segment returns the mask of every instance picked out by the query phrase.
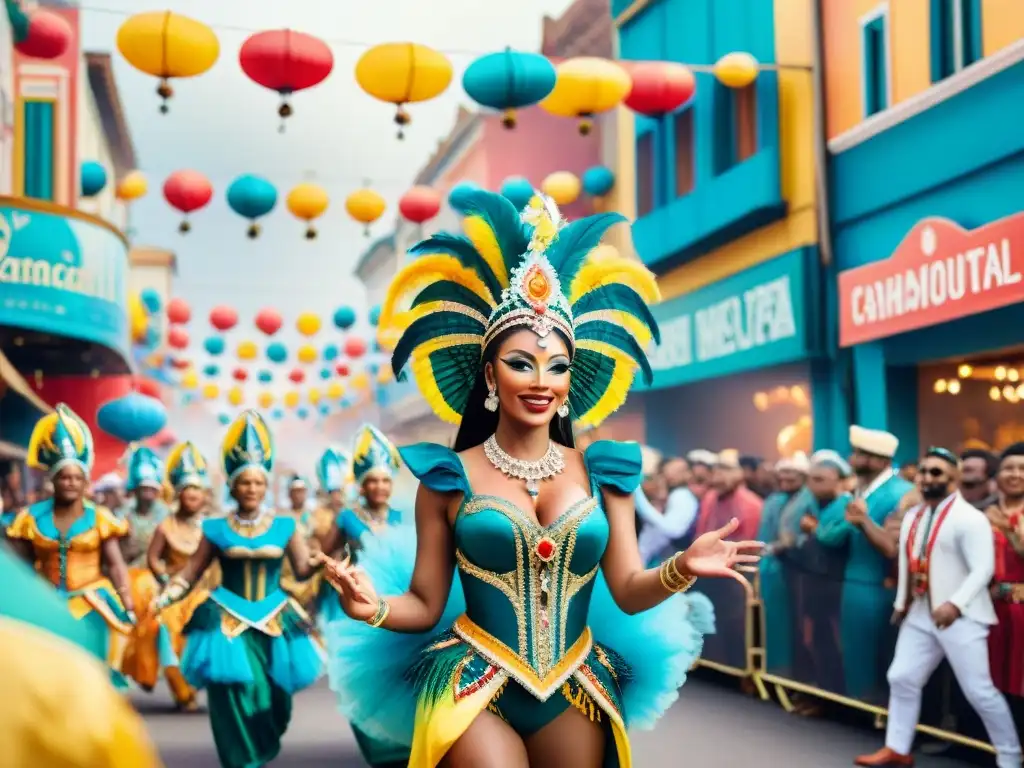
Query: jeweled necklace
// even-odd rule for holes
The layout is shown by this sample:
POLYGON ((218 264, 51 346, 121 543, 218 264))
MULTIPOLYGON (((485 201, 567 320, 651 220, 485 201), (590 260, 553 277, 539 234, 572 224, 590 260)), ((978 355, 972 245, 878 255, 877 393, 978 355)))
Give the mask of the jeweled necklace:
POLYGON ((269 512, 268 508, 263 507, 256 515, 251 518, 244 518, 240 516, 238 507, 231 514, 233 519, 240 527, 247 528, 251 528, 257 526, 269 512))
POLYGON ((527 491, 535 504, 539 491, 539 482, 549 479, 562 472, 565 466, 564 456, 554 441, 549 441, 548 450, 541 459, 534 461, 518 459, 510 455, 499 446, 493 434, 484 444, 484 453, 489 462, 497 469, 508 477, 525 481, 527 491))

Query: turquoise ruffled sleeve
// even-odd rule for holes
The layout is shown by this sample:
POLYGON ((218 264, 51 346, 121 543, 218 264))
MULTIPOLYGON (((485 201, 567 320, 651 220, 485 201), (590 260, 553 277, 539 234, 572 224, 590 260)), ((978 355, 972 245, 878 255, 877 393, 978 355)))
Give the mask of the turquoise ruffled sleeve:
POLYGON ((584 452, 584 459, 594 492, 603 487, 609 487, 623 494, 633 494, 643 481, 641 448, 638 443, 603 440, 594 443, 584 452))
POLYGON ((399 449, 402 460, 417 479, 429 488, 440 493, 451 493, 460 492, 467 495, 471 493, 468 480, 460 459, 456 453, 444 446, 432 443, 420 443, 399 449))
POLYGON ((359 518, 353 510, 346 508, 336 517, 336 524, 341 533, 346 537, 358 540, 364 535, 371 532, 369 527, 359 518))

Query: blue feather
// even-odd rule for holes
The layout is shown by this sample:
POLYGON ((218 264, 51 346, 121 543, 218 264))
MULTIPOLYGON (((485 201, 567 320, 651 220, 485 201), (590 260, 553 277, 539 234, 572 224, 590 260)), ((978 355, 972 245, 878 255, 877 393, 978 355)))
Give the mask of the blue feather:
POLYGON ((529 246, 530 236, 514 205, 502 195, 484 190, 479 190, 462 196, 453 205, 459 206, 455 209, 465 217, 478 216, 484 220, 493 231, 507 269, 510 274, 521 262, 529 246))
POLYGON ((618 213, 611 212, 590 216, 571 223, 560 230, 556 239, 546 251, 546 255, 558 275, 563 286, 569 286, 581 267, 590 251, 599 244, 606 231, 616 224, 627 221, 625 217, 618 213))

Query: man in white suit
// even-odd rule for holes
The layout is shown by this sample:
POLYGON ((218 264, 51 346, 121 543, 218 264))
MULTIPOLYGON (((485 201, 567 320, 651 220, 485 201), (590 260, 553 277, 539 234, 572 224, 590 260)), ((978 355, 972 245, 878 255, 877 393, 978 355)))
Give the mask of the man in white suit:
POLYGON ((922 688, 945 656, 965 696, 983 722, 997 754, 997 768, 1021 768, 1021 747, 1008 705, 991 680, 987 640, 989 628, 997 622, 988 588, 994 573, 994 540, 988 520, 958 494, 959 459, 944 448, 930 448, 918 466, 917 481, 924 503, 907 512, 900 531, 898 585, 892 622, 900 624, 899 638, 888 674, 890 695, 886 745, 881 751, 855 759, 856 766, 912 766, 911 750, 921 708, 922 688))

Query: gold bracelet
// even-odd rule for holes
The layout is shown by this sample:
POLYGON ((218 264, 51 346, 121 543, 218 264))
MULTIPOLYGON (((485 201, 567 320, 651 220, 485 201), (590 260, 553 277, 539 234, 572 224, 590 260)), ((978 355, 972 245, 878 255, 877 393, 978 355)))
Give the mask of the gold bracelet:
POLYGON ((372 627, 377 628, 382 625, 389 615, 390 611, 390 606, 388 602, 382 598, 379 598, 377 610, 375 614, 367 623, 372 627))
POLYGON ((669 591, 675 593, 682 593, 689 589, 696 581, 696 577, 691 575, 684 576, 680 573, 676 564, 676 559, 685 553, 677 552, 663 562, 659 569, 659 575, 662 585, 669 591))

